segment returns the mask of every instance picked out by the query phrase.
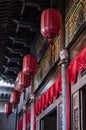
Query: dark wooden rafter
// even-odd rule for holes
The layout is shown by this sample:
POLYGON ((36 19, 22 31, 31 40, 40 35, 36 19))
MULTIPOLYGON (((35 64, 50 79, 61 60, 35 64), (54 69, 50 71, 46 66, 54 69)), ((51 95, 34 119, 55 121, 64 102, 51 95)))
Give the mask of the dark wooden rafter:
MULTIPOLYGON (((0 75, 6 80, 10 82, 13 81, 15 82, 15 78, 13 77, 17 77, 18 72, 22 69, 22 62, 23 56, 30 53, 30 52, 35 54, 38 58, 35 48, 35 46, 36 42, 39 37, 40 33, 40 20, 41 12, 45 9, 49 8, 50 6, 50 0, 45 1, 39 0, 36 1, 32 0, 1 0, 0 3, 0 19, 1 17, 0 24, 0 43, 3 43, 1 44, 0 45, 0 75), (14 66, 11 66, 12 65, 14 66)), ((56 0, 54 0, 53 3, 53 7, 57 8, 56 7, 56 0)))
POLYGON ((33 41, 29 40, 19 39, 9 36, 9 39, 11 39, 13 44, 17 43, 15 44, 17 45, 21 45, 22 46, 23 44, 23 47, 30 47, 31 46, 31 42, 33 41), (28 43, 29 43, 29 44, 28 45, 28 43))
POLYGON ((28 28, 31 32, 38 32, 39 30, 39 23, 37 26, 37 22, 35 25, 35 23, 27 22, 19 21, 14 19, 13 21, 15 21, 13 22, 17 24, 16 33, 17 33, 20 27, 24 28, 28 28))

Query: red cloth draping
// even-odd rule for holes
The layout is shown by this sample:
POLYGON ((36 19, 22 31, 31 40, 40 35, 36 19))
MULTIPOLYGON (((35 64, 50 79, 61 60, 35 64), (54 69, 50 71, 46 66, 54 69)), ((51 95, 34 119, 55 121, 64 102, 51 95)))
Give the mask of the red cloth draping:
POLYGON ((41 111, 41 106, 42 102, 41 104, 41 98, 39 98, 37 104, 37 113, 39 114, 41 111))
POLYGON ((34 113, 36 117, 38 112, 37 111, 38 104, 37 101, 34 106, 34 113))
POLYGON ((81 52, 76 59, 77 63, 77 68, 76 68, 78 72, 81 72, 85 67, 86 69, 86 46, 81 52))
POLYGON ((49 101, 49 93, 48 89, 45 93, 45 108, 48 107, 49 101))
MULTIPOLYGON (((41 111, 44 110, 46 107, 48 107, 49 104, 51 104, 55 98, 56 99, 57 98, 60 91, 61 91, 61 86, 60 89, 58 89, 59 87, 57 86, 57 84, 54 83, 41 97, 42 97, 37 100, 37 102, 35 103, 35 105, 34 105, 34 112, 35 112, 35 116, 38 115, 41 111), (59 90, 60 90, 60 91, 59 90)), ((59 80, 58 80, 59 81, 59 80)))
POLYGON ((59 95, 59 91, 58 88, 59 88, 56 83, 56 81, 53 85, 53 97, 54 101, 59 95))
POLYGON ((42 95, 42 101, 41 110, 44 110, 45 106, 45 95, 42 95))
MULTIPOLYGON (((73 83, 74 85, 75 81, 76 83, 77 77, 78 72, 81 72, 85 67, 86 69, 86 46, 80 53, 70 64, 67 69, 67 89, 66 87, 67 91, 67 130, 70 130, 70 111, 71 113, 70 109, 71 107, 70 108, 71 101, 70 103, 71 99, 70 98, 71 96, 70 87, 71 89, 70 84, 73 83)), ((52 103, 52 101, 58 97, 58 95, 62 93, 62 83, 61 74, 56 80, 54 84, 52 85, 51 86, 46 92, 42 95, 41 100, 38 100, 35 105, 35 113, 36 115, 40 113, 42 109, 43 111, 48 105, 52 103), (41 104, 40 106, 40 110, 39 108, 39 104, 41 104)))
POLYGON ((39 101, 39 112, 40 114, 41 110, 42 98, 40 98, 39 101))
MULTIPOLYGON (((21 118, 18 123, 18 130, 22 130, 23 126, 23 118, 21 118)), ((27 125, 30 121, 30 112, 29 110, 26 114, 26 123, 27 125)))
POLYGON ((59 93, 60 95, 62 92, 62 86, 61 75, 56 79, 55 84, 56 89, 59 93))
POLYGON ((49 104, 51 104, 53 100, 53 85, 49 88, 48 93, 49 91, 49 104))
POLYGON ((67 70, 68 79, 71 83, 75 83, 76 82, 77 72, 77 64, 76 60, 70 64, 67 70))
POLYGON ((85 67, 86 69, 86 46, 80 53, 70 64, 67 70, 68 71, 67 74, 69 78, 68 79, 70 83, 75 83, 76 81, 77 76, 78 72, 81 72, 85 67))
POLYGON ((86 69, 86 46, 80 53, 70 64, 67 69, 67 130, 70 130, 70 122, 71 124, 70 120, 71 110, 70 112, 71 101, 70 96, 71 98, 70 85, 72 82, 74 84, 77 80, 77 76, 78 72, 81 72, 85 67, 86 69))
POLYGON ((30 111, 30 109, 26 114, 26 124, 30 122, 30 113, 31 115, 30 111))
POLYGON ((18 123, 18 130, 22 130, 23 122, 23 120, 22 117, 18 123))
MULTIPOLYGON (((70 98, 71 96, 70 87, 71 89, 70 84, 72 83, 74 84, 77 80, 77 76, 78 72, 84 71, 82 70, 86 68, 86 46, 80 53, 70 64, 67 69, 67 89, 66 87, 67 91, 67 130, 70 130, 70 115, 71 111, 70 110, 71 100, 70 98)), ((34 108, 35 117, 34 115, 35 119, 37 115, 41 113, 40 112, 46 108, 47 106, 48 108, 48 105, 52 103, 52 101, 58 97, 58 95, 62 93, 62 87, 61 83, 62 85, 61 81, 62 83, 61 75, 56 79, 55 84, 54 82, 52 86, 51 84, 51 87, 38 99, 39 100, 35 103, 34 108)), ((22 121, 23 123, 22 118, 18 123, 18 130, 21 130, 22 128, 22 123, 23 125, 22 121)), ((30 120, 30 112, 27 112, 26 117, 26 122, 28 123, 30 120)))
POLYGON ((37 102, 37 107, 36 105, 37 109, 36 107, 37 111, 37 114, 41 113, 39 111, 39 99, 37 102))

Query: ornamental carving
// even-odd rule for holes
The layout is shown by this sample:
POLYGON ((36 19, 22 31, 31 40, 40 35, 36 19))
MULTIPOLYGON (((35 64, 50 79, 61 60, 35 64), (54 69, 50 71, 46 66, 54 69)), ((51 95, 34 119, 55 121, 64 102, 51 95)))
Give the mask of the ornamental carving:
POLYGON ((84 19, 86 19, 85 16, 86 18, 85 14, 86 14, 85 10, 86 6, 85 1, 81 0, 75 0, 73 4, 71 6, 70 10, 69 10, 67 14, 66 12, 66 25, 65 23, 66 33, 65 31, 66 35, 66 38, 65 36, 66 42, 66 46, 69 44, 77 33, 77 32, 82 25, 86 20, 84 19))
POLYGON ((57 60, 58 58, 58 57, 59 43, 59 38, 55 38, 57 39, 54 39, 54 43, 52 47, 52 65, 50 61, 51 59, 50 54, 50 50, 49 46, 43 57, 42 58, 42 59, 39 64, 38 70, 34 78, 34 82, 35 90, 37 88, 44 78, 49 71, 50 69, 57 60))

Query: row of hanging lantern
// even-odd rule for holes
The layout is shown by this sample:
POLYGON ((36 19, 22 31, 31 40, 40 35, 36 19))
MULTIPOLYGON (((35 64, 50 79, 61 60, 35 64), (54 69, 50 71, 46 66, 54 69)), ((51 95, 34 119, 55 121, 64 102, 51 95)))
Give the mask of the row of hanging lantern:
MULTIPOLYGON (((14 105, 14 106, 18 104, 20 101, 20 97, 21 93, 19 92, 19 88, 24 89, 24 90, 28 87, 30 86, 31 80, 31 76, 35 74, 37 70, 37 61, 36 57, 30 54, 31 55, 28 55, 24 56, 23 61, 23 70, 19 72, 17 79, 18 78, 17 84, 18 88, 18 89, 15 87, 17 86, 13 86, 16 88, 16 90, 13 90, 10 95, 10 102, 5 104, 4 114, 5 113, 8 117, 11 113, 12 115, 12 105, 14 105)), ((16 85, 16 83, 14 84, 16 85)))
POLYGON ((4 112, 7 116, 8 117, 11 113, 12 115, 12 104, 14 107, 14 109, 19 102, 20 100, 20 92, 16 90, 13 90, 10 95, 10 102, 5 104, 4 112))
MULTIPOLYGON (((51 55, 51 59, 52 57, 52 52, 53 38, 59 35, 60 33, 60 26, 61 18, 60 14, 57 10, 53 9, 48 9, 44 11, 43 12, 41 16, 41 33, 44 38, 48 38, 50 47, 51 55)), ((19 72, 18 77, 18 86, 20 86, 20 88, 25 89, 30 86, 31 80, 31 75, 34 75, 36 73, 37 69, 37 60, 35 56, 31 55, 26 55, 23 59, 23 67, 22 71, 19 72)), ((5 106, 5 113, 6 115, 10 115, 12 112, 12 108, 11 104, 15 104, 14 105, 19 103, 20 99, 20 93, 16 90, 15 90, 11 93, 10 98, 10 103, 7 103, 5 106)))
POLYGON ((13 90, 10 95, 10 102, 5 104, 4 112, 7 116, 8 117, 11 113, 12 115, 12 104, 14 107, 14 109, 19 102, 20 100, 20 92, 16 90, 13 90))
POLYGON ((23 59, 23 67, 21 68, 23 68, 21 72, 20 70, 20 73, 18 75, 19 81, 19 85, 23 88, 24 96, 24 103, 25 101, 25 95, 26 91, 25 91, 28 86, 30 86, 32 78, 32 76, 36 73, 37 69, 37 61, 36 57, 30 54, 28 55, 26 55, 23 59))
POLYGON ((37 61, 36 57, 30 54, 28 55, 26 55, 23 59, 23 70, 19 72, 18 77, 19 80, 18 83, 21 88, 26 88, 30 86, 31 80, 31 76, 35 74, 37 70, 37 61))

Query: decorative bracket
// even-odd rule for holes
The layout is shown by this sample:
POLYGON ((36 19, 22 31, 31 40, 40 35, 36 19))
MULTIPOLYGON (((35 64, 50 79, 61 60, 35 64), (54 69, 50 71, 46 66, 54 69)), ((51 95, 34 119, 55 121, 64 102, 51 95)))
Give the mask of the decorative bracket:
POLYGON ((30 101, 31 103, 35 101, 35 94, 31 93, 30 96, 30 101))
POLYGON ((60 51, 60 61, 59 65, 63 64, 64 63, 68 63, 68 59, 69 55, 68 57, 68 51, 64 49, 65 50, 60 51))

